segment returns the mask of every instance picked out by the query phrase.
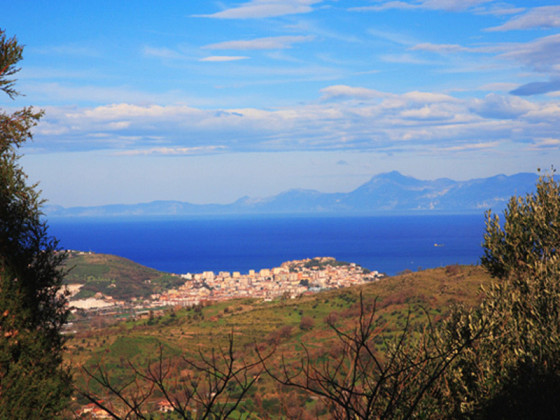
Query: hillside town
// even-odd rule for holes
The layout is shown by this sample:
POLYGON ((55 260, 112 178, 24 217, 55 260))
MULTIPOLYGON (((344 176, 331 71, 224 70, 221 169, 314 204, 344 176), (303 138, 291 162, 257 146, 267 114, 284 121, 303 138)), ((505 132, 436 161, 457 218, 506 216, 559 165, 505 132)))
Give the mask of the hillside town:
POLYGON ((235 298, 248 297, 269 300, 280 297, 293 298, 305 294, 327 289, 332 289, 352 286, 361 284, 379 279, 381 275, 376 271, 370 271, 353 263, 342 263, 329 256, 311 259, 297 260, 285 262, 280 266, 271 269, 251 270, 247 274, 224 272, 215 273, 211 271, 204 272, 199 274, 186 274, 181 276, 187 281, 180 287, 161 294, 152 295, 152 302, 154 306, 173 305, 188 306, 197 304, 203 301, 217 301, 235 298))
POLYGON ((252 270, 245 274, 238 272, 215 272, 210 271, 194 274, 188 273, 179 275, 184 281, 183 285, 158 294, 152 294, 149 299, 135 299, 131 302, 117 300, 97 292, 94 298, 81 300, 70 300, 71 308, 100 313, 112 313, 116 310, 125 308, 138 310, 171 306, 191 306, 210 301, 220 301, 237 298, 255 298, 267 301, 280 297, 292 299, 302 295, 315 293, 322 290, 342 288, 362 284, 380 279, 383 275, 376 271, 371 271, 356 264, 337 261, 331 257, 319 257, 311 259, 295 260, 282 263, 280 267, 268 269, 252 270))

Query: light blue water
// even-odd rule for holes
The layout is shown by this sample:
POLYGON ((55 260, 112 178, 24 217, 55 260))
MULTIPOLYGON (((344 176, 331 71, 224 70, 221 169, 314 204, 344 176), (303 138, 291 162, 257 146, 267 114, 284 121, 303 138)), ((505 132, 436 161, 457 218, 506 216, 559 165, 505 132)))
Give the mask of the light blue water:
POLYGON ((406 269, 430 268, 452 264, 477 264, 482 253, 481 245, 485 218, 481 216, 408 216, 364 217, 282 217, 255 218, 243 217, 167 220, 54 219, 49 221, 50 233, 59 239, 62 248, 114 254, 160 270, 177 273, 212 271, 238 271, 245 273, 249 270, 279 266, 284 261, 322 256, 331 256, 343 261, 354 262, 368 268, 392 275, 406 269))

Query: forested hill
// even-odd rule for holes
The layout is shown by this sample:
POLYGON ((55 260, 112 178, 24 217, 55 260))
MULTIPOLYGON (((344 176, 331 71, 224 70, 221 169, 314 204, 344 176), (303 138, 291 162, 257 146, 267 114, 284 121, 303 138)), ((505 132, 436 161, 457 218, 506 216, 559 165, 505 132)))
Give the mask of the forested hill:
POLYGON ((68 270, 64 280, 67 285, 80 285, 79 292, 73 299, 80 299, 92 297, 99 293, 120 300, 129 300, 133 298, 145 298, 154 293, 158 293, 184 283, 184 280, 177 276, 159 271, 136 263, 128 259, 113 255, 74 251, 70 251, 64 267, 68 270))
POLYGON ((446 178, 431 180, 420 180, 395 171, 374 176, 369 181, 349 193, 323 193, 313 190, 292 190, 266 198, 254 198, 244 197, 233 203, 224 205, 214 204, 199 205, 181 201, 157 201, 146 203, 124 205, 120 204, 92 207, 79 207, 65 208, 58 206, 47 206, 45 210, 49 217, 183 216, 196 215, 293 214, 354 215, 407 214, 479 214, 490 208, 496 212, 501 212, 512 195, 523 195, 534 190, 538 175, 530 173, 521 173, 509 176, 501 175, 464 181, 456 181, 446 178))

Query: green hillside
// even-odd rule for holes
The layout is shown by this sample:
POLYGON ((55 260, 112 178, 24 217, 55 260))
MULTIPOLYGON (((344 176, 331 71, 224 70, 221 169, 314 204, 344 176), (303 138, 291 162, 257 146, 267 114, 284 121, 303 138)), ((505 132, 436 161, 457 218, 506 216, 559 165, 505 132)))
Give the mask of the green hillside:
POLYGON ((65 266, 68 271, 64 281, 68 284, 83 284, 78 294, 73 297, 77 299, 90 297, 99 292, 119 300, 129 300, 133 298, 143 298, 184 283, 180 277, 176 276, 143 266, 125 258, 112 255, 69 251, 65 266))
MULTIPOLYGON (((76 368, 81 365, 92 367, 98 362, 107 368, 118 384, 131 379, 131 369, 123 360, 129 361, 136 366, 148 367, 157 357, 159 344, 163 345, 164 353, 178 368, 169 375, 180 382, 182 368, 180 355, 197 360, 203 355, 211 354, 211 349, 225 349, 228 343, 228 335, 232 333, 236 350, 244 358, 255 358, 252 350, 256 344, 263 353, 272 352, 271 364, 278 367, 282 356, 286 364, 296 366, 304 354, 304 348, 317 360, 328 358, 330 353, 337 350, 338 343, 330 323, 334 323, 340 330, 354 329, 360 310, 360 293, 366 305, 376 304, 376 322, 380 331, 376 342, 382 346, 385 339, 393 337, 405 326, 408 316, 412 327, 419 330, 425 325, 427 313, 435 322, 446 315, 455 304, 470 306, 481 300, 480 285, 489 283, 490 277, 479 266, 450 266, 391 277, 359 287, 327 291, 294 299, 265 302, 248 299, 227 301, 204 306, 156 312, 134 321, 124 322, 107 328, 77 333, 68 343, 68 358, 76 368)), ((264 379, 251 392, 267 396, 258 400, 262 407, 252 409, 265 412, 279 411, 283 394, 270 379, 264 379)), ((302 407, 308 404, 302 401, 302 407)))

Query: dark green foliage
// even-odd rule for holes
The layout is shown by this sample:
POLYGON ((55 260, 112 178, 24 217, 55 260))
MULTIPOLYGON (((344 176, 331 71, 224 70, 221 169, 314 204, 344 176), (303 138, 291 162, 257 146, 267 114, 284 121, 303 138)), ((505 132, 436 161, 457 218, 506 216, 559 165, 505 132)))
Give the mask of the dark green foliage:
POLYGON ((273 414, 279 414, 281 410, 281 404, 279 399, 275 397, 271 398, 263 399, 262 404, 263 409, 268 413, 273 414))
POLYGON ((487 213, 487 230, 484 243, 485 252, 482 263, 497 280, 490 288, 483 303, 476 311, 463 315, 465 328, 455 333, 464 336, 474 329, 484 328, 483 338, 475 343, 464 353, 456 367, 450 371, 449 390, 455 402, 454 412, 468 417, 481 418, 559 418, 560 402, 557 397, 560 393, 560 262, 557 251, 560 246, 560 187, 551 174, 538 180, 536 192, 523 198, 513 197, 507 206, 503 227, 497 217, 487 213))
POLYGON ((64 265, 69 270, 65 278, 65 283, 70 284, 75 283, 84 285, 75 299, 88 298, 99 292, 118 300, 128 300, 135 297, 146 298, 155 293, 160 293, 171 288, 182 285, 185 281, 181 277, 161 272, 138 264, 125 258, 111 255, 74 252, 70 251, 64 265))
MULTIPOLYGON (((42 114, 28 107, 10 114, 0 111, 0 418, 55 418, 64 408, 70 393, 70 376, 61 366, 63 341, 60 331, 67 317, 66 300, 59 292, 63 277, 59 267, 64 257, 57 249, 57 242, 48 236, 46 224, 40 218, 41 201, 34 185, 27 185, 25 175, 18 163, 19 156, 17 150, 22 144, 32 138, 30 130, 38 121, 42 114)), ((17 72, 16 64, 21 58, 22 49, 14 38, 9 39, 0 30, 0 89, 11 97, 17 96, 13 81, 6 78, 17 72)))
POLYGON ((9 77, 12 76, 20 70, 16 65, 22 58, 23 47, 19 46, 15 37, 8 39, 5 35, 4 31, 0 29, 0 57, 2 61, 0 63, 0 89, 12 99, 19 94, 17 92, 14 88, 15 80, 9 77))
POLYGON ((555 273, 559 267, 558 256, 560 241, 560 188, 552 175, 540 177, 535 192, 524 197, 512 197, 504 213, 504 224, 502 229, 498 215, 487 214, 487 230, 484 240, 484 255, 482 259, 482 263, 492 275, 500 279, 504 279, 513 277, 520 278, 530 276, 535 272, 544 273, 555 273))
POLYGON ((311 269, 315 267, 319 270, 324 270, 325 268, 330 266, 334 267, 347 266, 351 264, 343 261, 333 260, 335 259, 329 259, 313 258, 303 264, 305 268, 311 269))

